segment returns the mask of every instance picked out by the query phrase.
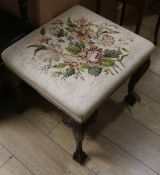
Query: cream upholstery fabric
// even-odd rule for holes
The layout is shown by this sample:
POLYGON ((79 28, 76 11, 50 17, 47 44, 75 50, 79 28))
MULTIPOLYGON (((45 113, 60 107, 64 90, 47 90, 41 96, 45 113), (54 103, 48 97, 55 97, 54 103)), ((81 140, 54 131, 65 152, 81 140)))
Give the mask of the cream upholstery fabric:
POLYGON ((153 44, 141 37, 113 23, 81 6, 74 6, 74 7, 52 20, 48 23, 30 34, 11 46, 2 53, 2 58, 6 66, 14 72, 42 95, 78 122, 83 123, 105 99, 111 95, 115 89, 119 87, 122 82, 132 74, 135 69, 149 57, 154 48, 153 44))

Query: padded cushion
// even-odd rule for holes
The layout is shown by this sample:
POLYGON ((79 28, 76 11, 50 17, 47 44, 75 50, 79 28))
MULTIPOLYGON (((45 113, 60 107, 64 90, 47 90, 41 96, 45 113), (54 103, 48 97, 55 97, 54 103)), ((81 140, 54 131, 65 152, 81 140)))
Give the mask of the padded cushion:
POLYGON ((134 72, 136 68, 144 62, 150 55, 154 48, 153 44, 145 39, 121 27, 81 6, 75 6, 43 26, 33 32, 5 50, 2 54, 2 58, 6 66, 14 72, 47 99, 74 119, 80 123, 85 122, 88 118, 106 98, 110 96, 116 88, 134 72))

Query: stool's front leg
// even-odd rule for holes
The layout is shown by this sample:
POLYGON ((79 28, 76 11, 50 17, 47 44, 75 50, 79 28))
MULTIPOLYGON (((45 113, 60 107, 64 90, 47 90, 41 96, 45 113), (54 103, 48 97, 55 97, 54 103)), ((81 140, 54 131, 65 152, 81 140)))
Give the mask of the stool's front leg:
POLYGON ((73 155, 73 159, 79 163, 82 164, 86 161, 87 157, 87 154, 83 151, 82 147, 82 143, 84 138, 85 132, 83 128, 84 127, 80 125, 72 129, 74 136, 74 137, 76 141, 76 150, 73 155))
POLYGON ((133 106, 137 100, 137 98, 136 94, 134 90, 136 85, 138 82, 148 69, 150 64, 150 59, 148 59, 143 65, 139 67, 137 71, 132 75, 128 85, 128 94, 125 98, 125 102, 129 105, 133 106))
POLYGON ((72 129, 73 133, 76 143, 76 150, 73 155, 73 159, 79 163, 82 164, 86 161, 87 157, 87 154, 83 151, 82 147, 82 143, 84 138, 85 132, 85 127, 84 129, 83 124, 80 124, 72 119, 68 116, 64 116, 66 117, 63 117, 63 121, 65 125, 66 125, 70 128, 72 129))
POLYGON ((83 150, 82 147, 83 140, 85 135, 85 133, 91 123, 92 124, 94 122, 97 115, 97 110, 90 118, 90 119, 83 124, 81 124, 77 122, 68 116, 63 116, 63 120, 64 124, 68 126, 68 127, 72 129, 73 133, 76 143, 76 150, 73 155, 73 159, 79 163, 82 164, 84 164, 88 156, 87 155, 83 150))

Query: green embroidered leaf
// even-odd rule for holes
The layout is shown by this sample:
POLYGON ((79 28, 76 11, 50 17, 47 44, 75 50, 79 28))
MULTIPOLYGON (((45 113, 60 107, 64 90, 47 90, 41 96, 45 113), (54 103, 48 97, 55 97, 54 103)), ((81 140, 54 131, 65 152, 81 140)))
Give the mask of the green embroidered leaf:
POLYGON ((84 63, 80 63, 80 67, 83 69, 87 69, 90 68, 88 64, 84 63))
POLYGON ((128 52, 129 52, 127 49, 123 48, 122 49, 123 51, 128 52))
POLYGON ((109 49, 105 49, 104 51, 104 55, 102 56, 106 57, 113 58, 118 58, 122 53, 120 49, 116 50, 109 49))
POLYGON ((43 45, 31 45, 26 48, 36 47, 34 48, 36 48, 34 52, 34 54, 35 56, 37 52, 41 50, 47 50, 48 49, 47 46, 43 45))
POLYGON ((52 74, 54 77, 58 77, 64 73, 60 71, 55 71, 57 72, 53 72, 52 74))
POLYGON ((53 65, 53 68, 56 68, 61 69, 66 67, 68 65, 65 63, 60 63, 56 65, 53 65))
POLYGON ((109 73, 109 70, 108 69, 104 69, 105 76, 106 75, 110 74, 109 73))
POLYGON ((121 61, 126 57, 130 54, 125 55, 121 56, 120 61, 121 61))
POLYGON ((45 28, 43 28, 45 27, 41 28, 40 32, 42 36, 43 35, 44 36, 46 32, 45 28))
POLYGON ((85 47, 85 45, 83 41, 78 41, 80 42, 74 42, 70 43, 70 45, 76 48, 77 48, 81 49, 85 47))
POLYGON ((66 50, 72 54, 75 55, 79 54, 81 51, 81 49, 77 47, 71 45, 67 47, 66 50))
POLYGON ((46 45, 38 44, 35 44, 27 46, 27 48, 35 47, 36 48, 43 46, 44 46, 46 45))
POLYGON ((34 55, 37 55, 35 54, 41 50, 47 50, 47 47, 43 46, 45 47, 40 47, 36 49, 35 48, 34 55))
POLYGON ((91 75, 96 77, 100 75, 102 71, 102 68, 100 67, 89 67, 88 69, 88 73, 91 75))
POLYGON ((80 41, 75 43, 75 47, 77 47, 81 49, 85 48, 85 45, 83 41, 80 41))
POLYGON ((115 61, 108 58, 106 58, 108 59, 104 58, 101 63, 101 65, 105 67, 109 67, 114 66, 115 62, 115 61))
POLYGON ((76 25, 71 21, 70 17, 68 17, 67 24, 68 26, 72 28, 76 27, 76 25))
POLYGON ((98 28, 97 32, 96 33, 97 39, 102 31, 103 31, 104 27, 105 26, 99 26, 101 27, 97 26, 98 28))
POLYGON ((83 41, 78 41, 80 42, 70 43, 70 44, 66 49, 67 51, 75 55, 79 54, 81 51, 85 46, 85 43, 84 45, 83 41))
POLYGON ((64 29, 62 28, 58 28, 55 34, 54 35, 59 38, 62 37, 66 36, 65 35, 64 29))
POLYGON ((70 68, 67 68, 64 76, 66 78, 71 76, 75 74, 75 70, 70 68))
POLYGON ((113 33, 118 34, 121 32, 115 31, 113 31, 113 33))
POLYGON ((98 32, 98 37, 103 34, 106 33, 108 33, 108 31, 104 31, 99 33, 98 32))

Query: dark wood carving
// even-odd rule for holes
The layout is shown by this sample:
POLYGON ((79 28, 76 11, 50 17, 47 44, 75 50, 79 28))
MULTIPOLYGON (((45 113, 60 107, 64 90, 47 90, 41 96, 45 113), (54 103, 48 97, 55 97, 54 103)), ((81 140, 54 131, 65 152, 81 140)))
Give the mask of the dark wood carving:
POLYGON ((150 64, 150 59, 148 59, 145 63, 141 65, 135 73, 131 76, 128 86, 128 94, 125 98, 125 102, 129 105, 133 106, 137 100, 137 98, 136 94, 134 90, 135 90, 135 87, 138 82, 142 77, 148 69, 150 64))
POLYGON ((77 122, 70 117, 68 116, 64 116, 63 119, 63 123, 70 128, 71 128, 76 142, 76 150, 73 155, 73 159, 79 163, 82 164, 84 164, 88 156, 87 155, 83 150, 82 147, 83 140, 85 135, 85 133, 89 126, 90 125, 95 121, 97 115, 97 111, 83 124, 81 124, 77 122))

